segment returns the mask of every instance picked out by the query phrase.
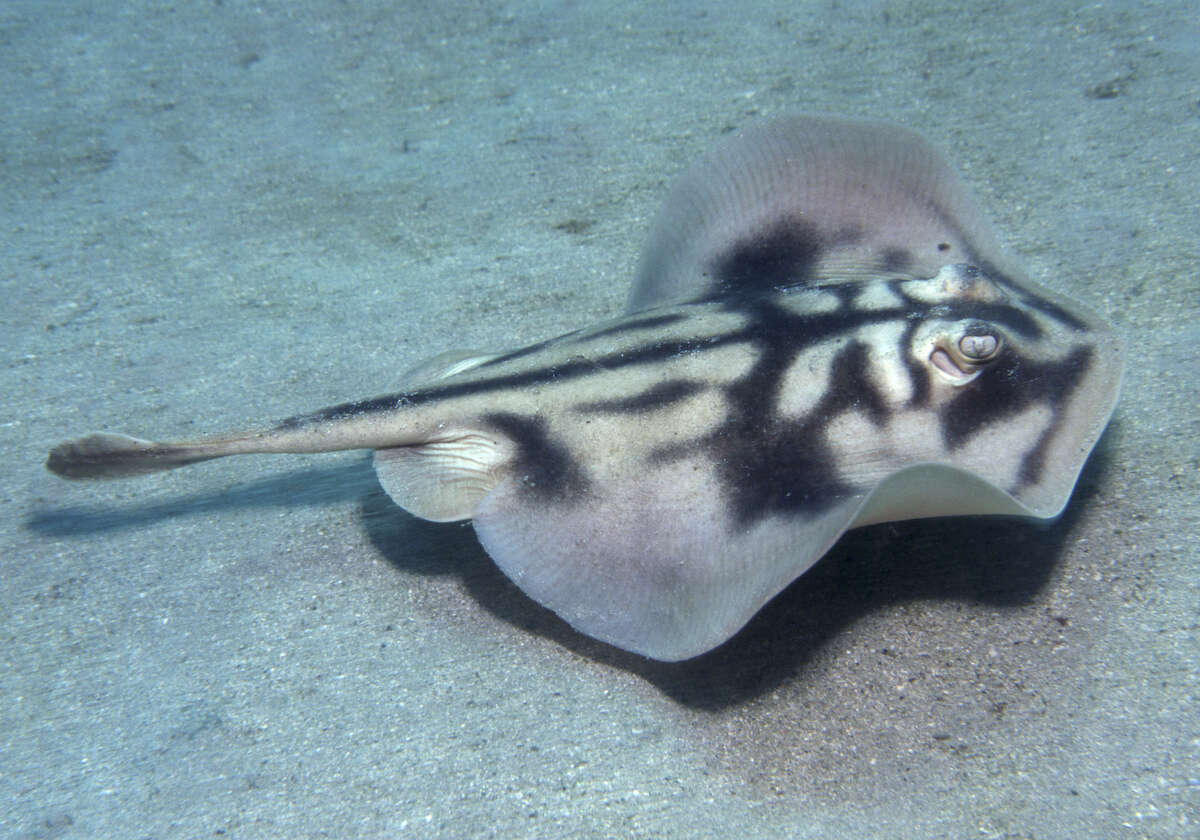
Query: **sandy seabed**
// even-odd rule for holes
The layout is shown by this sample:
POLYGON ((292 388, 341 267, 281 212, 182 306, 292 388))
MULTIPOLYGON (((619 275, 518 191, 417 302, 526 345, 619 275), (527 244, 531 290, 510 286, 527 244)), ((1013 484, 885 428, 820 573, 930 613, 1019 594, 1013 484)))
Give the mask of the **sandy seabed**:
POLYGON ((8 0, 0 10, 0 80, 7 104, 0 130, 3 508, 1 522, 0 835, 21 838, 329 837, 1184 838, 1200 832, 1200 726, 1197 719, 1200 322, 1200 24, 1189 3, 875 3, 625 3, 43 2, 8 0), (1005 241, 1040 283, 1089 303, 1119 325, 1130 345, 1123 398, 1062 519, 1050 525, 976 519, 902 523, 853 532, 722 649, 682 665, 653 664, 582 637, 520 594, 490 563, 467 526, 421 523, 388 503, 362 454, 234 460, 111 486, 67 484, 41 469, 48 447, 94 427, 171 437, 226 429, 394 389, 407 368, 447 348, 513 348, 619 312, 640 245, 669 178, 725 132, 793 110, 889 118, 925 132, 964 174, 1005 241))

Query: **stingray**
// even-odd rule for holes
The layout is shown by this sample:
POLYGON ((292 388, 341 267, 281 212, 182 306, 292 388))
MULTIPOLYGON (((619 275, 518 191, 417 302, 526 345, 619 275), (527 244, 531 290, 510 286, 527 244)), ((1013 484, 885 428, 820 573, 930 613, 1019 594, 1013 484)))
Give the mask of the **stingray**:
POLYGON ((1048 519, 1059 515, 1114 408, 1122 375, 1123 345, 1111 326, 1093 311, 1032 281, 1001 248, 955 173, 923 137, 893 124, 821 116, 794 116, 752 127, 730 137, 680 176, 651 230, 623 316, 510 352, 445 354, 419 369, 402 391, 304 414, 253 431, 161 443, 101 431, 61 444, 48 455, 48 469, 72 480, 135 476, 235 454, 371 449, 378 480, 391 499, 416 516, 441 523, 471 519, 484 550, 522 590, 585 634, 656 660, 696 657, 729 639, 771 598, 816 562, 847 529, 888 521, 955 515, 1003 514, 1048 519))

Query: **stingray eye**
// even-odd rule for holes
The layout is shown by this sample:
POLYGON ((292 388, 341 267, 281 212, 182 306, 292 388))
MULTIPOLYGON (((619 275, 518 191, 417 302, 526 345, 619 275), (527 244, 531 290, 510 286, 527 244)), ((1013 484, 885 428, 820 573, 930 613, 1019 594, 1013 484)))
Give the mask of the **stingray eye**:
POLYGON ((1000 347, 1000 338, 993 334, 969 334, 961 337, 958 343, 959 350, 965 358, 977 363, 985 362, 995 357, 1000 347))
POLYGON ((997 358, 1003 346, 1002 336, 988 325, 975 323, 968 326, 964 331, 945 334, 936 339, 929 359, 931 363, 947 377, 952 384, 961 385, 974 380, 983 368, 997 358))

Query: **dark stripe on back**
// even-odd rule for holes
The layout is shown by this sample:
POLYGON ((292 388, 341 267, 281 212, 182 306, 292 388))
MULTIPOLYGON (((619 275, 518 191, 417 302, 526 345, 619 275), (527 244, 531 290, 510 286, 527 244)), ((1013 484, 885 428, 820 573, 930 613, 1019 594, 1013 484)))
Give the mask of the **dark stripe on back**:
POLYGON ((705 386, 700 383, 688 380, 673 380, 659 383, 644 391, 629 397, 583 403, 574 407, 576 411, 587 413, 616 414, 626 414, 641 413, 661 409, 681 401, 703 390, 705 386))
POLYGON ((623 335, 648 329, 654 329, 676 323, 685 320, 688 316, 679 312, 674 312, 665 314, 631 318, 620 322, 609 327, 586 333, 586 339, 623 335))
MULTIPOLYGON (((692 338, 661 339, 618 349, 600 357, 571 357, 565 362, 488 377, 446 382, 417 391, 389 394, 357 402, 344 403, 281 421, 279 428, 288 429, 313 423, 341 420, 363 414, 400 410, 441 400, 524 387, 553 384, 633 366, 660 363, 677 356, 748 343, 763 350, 765 367, 758 377, 762 397, 773 401, 791 358, 804 349, 863 326, 894 320, 914 321, 931 316, 951 320, 978 319, 1003 326, 1022 336, 1038 336, 1042 332, 1032 318, 1011 306, 970 301, 930 304, 909 298, 900 291, 905 303, 892 309, 860 310, 841 308, 833 312, 807 314, 779 304, 793 298, 789 294, 723 298, 719 308, 746 318, 740 329, 692 338)), ((551 342, 533 346, 540 350, 551 342)), ((686 313, 674 313, 683 319, 686 313)))

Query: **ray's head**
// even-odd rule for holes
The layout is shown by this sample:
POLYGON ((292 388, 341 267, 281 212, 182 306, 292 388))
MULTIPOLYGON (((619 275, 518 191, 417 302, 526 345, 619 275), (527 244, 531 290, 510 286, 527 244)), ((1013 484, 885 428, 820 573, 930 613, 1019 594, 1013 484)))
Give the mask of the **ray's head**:
POLYGON ((1053 518, 1065 507, 1084 463, 1111 416, 1121 383, 1123 348, 1120 338, 1106 321, 1087 308, 1010 277, 990 277, 973 265, 945 265, 933 278, 899 281, 892 285, 912 315, 898 348, 911 374, 912 390, 908 398, 914 440, 919 432, 935 433, 938 449, 934 455, 914 444, 913 463, 899 467, 879 484, 861 522, 964 513, 998 513, 1053 518))

